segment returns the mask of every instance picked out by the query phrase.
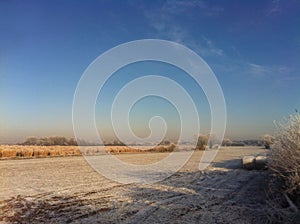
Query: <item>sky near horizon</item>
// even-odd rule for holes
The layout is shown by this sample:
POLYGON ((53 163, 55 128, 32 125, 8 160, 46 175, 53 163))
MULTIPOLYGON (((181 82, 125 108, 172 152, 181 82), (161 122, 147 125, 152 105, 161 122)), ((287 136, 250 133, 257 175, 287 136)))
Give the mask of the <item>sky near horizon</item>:
MULTIPOLYGON (((256 139, 265 133, 272 133, 274 120, 278 121, 300 109, 300 4, 297 0, 285 1, 213 1, 185 1, 181 0, 167 1, 92 1, 73 1, 69 0, 57 1, 20 1, 0 1, 0 143, 10 143, 21 141, 28 136, 47 136, 56 135, 73 136, 72 121, 72 104, 76 87, 82 75, 91 62, 106 51, 125 42, 142 39, 161 39, 177 42, 193 50, 204 59, 216 75, 224 94, 227 110, 227 122, 226 137, 234 139, 256 139)), ((201 89, 181 71, 171 66, 152 62, 136 64, 122 69, 114 74, 98 96, 96 108, 96 120, 100 129, 108 135, 110 126, 108 122, 108 107, 121 87, 134 78, 144 75, 162 73, 180 83, 191 94, 200 113, 200 120, 206 132, 209 128, 210 113, 208 103, 201 89)), ((149 134, 148 120, 155 115, 163 116, 171 131, 179 127, 179 118, 175 108, 169 103, 159 98, 149 97, 132 108, 130 116, 131 125, 136 134, 144 137, 149 134)))

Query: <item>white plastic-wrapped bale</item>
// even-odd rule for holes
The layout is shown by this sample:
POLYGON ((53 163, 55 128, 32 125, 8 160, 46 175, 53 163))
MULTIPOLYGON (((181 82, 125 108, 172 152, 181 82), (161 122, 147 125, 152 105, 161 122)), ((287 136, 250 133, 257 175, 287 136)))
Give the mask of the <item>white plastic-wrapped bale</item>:
POLYGON ((246 156, 242 158, 242 164, 243 168, 248 170, 257 169, 266 169, 267 161, 267 157, 262 155, 258 155, 260 156, 246 156))
POLYGON ((267 164, 267 157, 265 156, 256 156, 255 159, 255 168, 258 169, 265 169, 267 164))
POLYGON ((246 156, 242 158, 242 165, 244 169, 250 170, 255 168, 255 157, 253 156, 246 156))

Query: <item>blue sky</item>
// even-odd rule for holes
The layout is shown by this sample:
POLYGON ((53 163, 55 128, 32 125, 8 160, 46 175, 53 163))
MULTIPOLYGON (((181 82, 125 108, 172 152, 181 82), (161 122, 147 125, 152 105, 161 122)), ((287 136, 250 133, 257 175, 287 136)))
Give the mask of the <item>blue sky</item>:
MULTIPOLYGON (((0 139, 1 143, 19 141, 30 135, 40 136, 57 135, 72 136, 72 105, 74 93, 79 79, 89 64, 98 56, 113 47, 126 42, 141 39, 155 38, 175 41, 188 47, 201 56, 210 66, 218 79, 223 90, 227 108, 227 125, 226 136, 235 139, 259 138, 263 133, 272 132, 274 120, 279 120, 300 108, 300 3, 295 1, 150 1, 17 1, 0 1, 0 106, 1 110, 0 123, 0 139)), ((133 129, 141 133, 147 133, 146 120, 157 113, 162 116, 169 115, 166 119, 173 128, 178 122, 178 118, 172 106, 160 99, 147 99, 134 108, 131 115, 133 129)), ((158 72, 171 71, 168 76, 179 82, 196 98, 196 104, 204 125, 204 132, 208 128, 210 118, 208 105, 203 94, 192 81, 171 68, 153 63, 136 65, 138 75, 144 74, 145 70, 158 72)), ((121 85, 132 79, 129 72, 124 71, 127 75, 115 74, 102 92, 106 102, 99 101, 96 109, 99 128, 109 128, 107 121, 107 106, 121 85)))

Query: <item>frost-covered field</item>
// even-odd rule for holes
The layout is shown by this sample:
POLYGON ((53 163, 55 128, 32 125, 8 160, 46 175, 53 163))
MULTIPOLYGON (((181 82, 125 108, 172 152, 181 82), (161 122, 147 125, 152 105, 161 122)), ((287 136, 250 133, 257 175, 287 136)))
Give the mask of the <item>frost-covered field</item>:
MULTIPOLYGON (((0 172, 1 176, 0 187, 1 196, 0 221, 22 223, 116 223, 210 223, 263 223, 266 217, 264 211, 265 205, 265 180, 267 175, 266 171, 248 171, 241 169, 240 158, 243 156, 264 153, 264 149, 252 147, 227 147, 220 150, 214 161, 208 169, 202 172, 198 170, 198 164, 202 154, 201 150, 195 152, 189 162, 178 172, 172 176, 160 182, 153 184, 120 184, 104 178, 90 167, 83 157, 79 156, 73 157, 63 157, 15 160, 0 160, 0 172)), ((124 161, 136 164, 144 164, 154 162, 165 157, 168 153, 142 153, 140 154, 121 154, 117 156, 124 161)))

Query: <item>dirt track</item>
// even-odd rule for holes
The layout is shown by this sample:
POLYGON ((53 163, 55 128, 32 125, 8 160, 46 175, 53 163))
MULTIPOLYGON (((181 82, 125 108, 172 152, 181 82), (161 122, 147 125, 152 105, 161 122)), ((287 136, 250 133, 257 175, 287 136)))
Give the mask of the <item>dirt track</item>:
MULTIPOLYGON (((82 157, 55 158, 0 161, 0 168, 1 180, 0 184, 1 200, 0 221, 20 223, 148 223, 264 223, 266 219, 264 211, 265 205, 264 187, 267 176, 267 171, 248 171, 241 169, 240 158, 245 155, 264 153, 264 149, 254 148, 225 148, 220 150, 214 162, 208 169, 203 172, 198 171, 198 164, 202 152, 195 153, 188 163, 180 171, 163 181, 153 184, 120 184, 106 179, 93 170, 82 157)), ((153 153, 149 154, 127 154, 119 155, 120 158, 126 161, 145 163, 165 156, 165 153, 153 153)))

